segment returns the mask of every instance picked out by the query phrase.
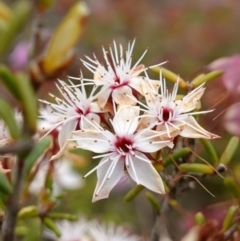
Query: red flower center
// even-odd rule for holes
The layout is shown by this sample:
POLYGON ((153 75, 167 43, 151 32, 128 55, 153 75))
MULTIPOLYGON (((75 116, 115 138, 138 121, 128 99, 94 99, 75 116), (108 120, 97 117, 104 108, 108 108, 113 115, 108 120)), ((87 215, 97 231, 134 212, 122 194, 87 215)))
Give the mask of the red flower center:
POLYGON ((167 108, 164 108, 163 110, 162 117, 164 121, 168 121, 170 116, 170 113, 172 113, 172 110, 167 108))
POLYGON ((132 151, 131 147, 133 143, 132 140, 129 139, 125 137, 118 137, 116 143, 115 142, 115 147, 119 150, 125 153, 128 153, 131 149, 132 151))

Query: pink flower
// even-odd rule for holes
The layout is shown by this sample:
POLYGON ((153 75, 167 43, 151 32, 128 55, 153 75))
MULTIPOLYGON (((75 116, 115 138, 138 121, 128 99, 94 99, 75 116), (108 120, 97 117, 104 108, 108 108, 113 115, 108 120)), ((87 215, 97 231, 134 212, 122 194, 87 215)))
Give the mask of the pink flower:
MULTIPOLYGON (((50 95, 55 99, 56 103, 52 103, 45 100, 40 100, 41 102, 46 104, 51 107, 51 111, 44 109, 40 110, 40 118, 46 121, 46 126, 48 130, 44 136, 48 134, 55 129, 59 129, 58 139, 60 150, 52 159, 58 158, 63 152, 66 147, 68 138, 71 138, 72 131, 80 129, 88 129, 92 127, 87 120, 95 121, 96 123, 100 123, 100 118, 98 114, 102 112, 96 101, 95 103, 94 101, 96 98, 95 94, 96 88, 94 86, 88 98, 83 84, 79 84, 81 85, 81 90, 72 84, 68 86, 64 81, 59 80, 59 85, 57 87, 62 95, 63 99, 61 99, 51 94, 50 95)), ((41 127, 46 129, 44 126, 41 127)))
POLYGON ((234 94, 239 94, 240 92, 240 54, 237 54, 230 57, 224 57, 216 60, 209 64, 208 67, 211 70, 223 70, 224 72, 222 76, 221 77, 223 85, 225 86, 227 90, 234 94))
MULTIPOLYGON (((106 66, 105 66, 99 61, 95 55, 93 59, 86 57, 88 61, 82 60, 83 64, 94 74, 94 80, 87 80, 93 82, 98 86, 102 86, 102 87, 98 96, 98 102, 101 108, 104 108, 108 101, 114 102, 119 105, 135 105, 137 101, 137 94, 143 94, 145 89, 149 88, 149 81, 145 81, 145 77, 138 76, 146 69, 143 64, 138 65, 148 50, 143 53, 139 60, 132 66, 132 53, 135 42, 134 40, 131 45, 130 41, 125 53, 121 44, 118 48, 115 40, 113 43, 113 50, 111 46, 108 51, 103 48, 103 53, 106 66), (130 95, 133 98, 129 98, 130 95)), ((159 88, 159 82, 151 80, 151 84, 159 88)))
POLYGON ((159 140, 160 133, 146 128, 146 129, 136 132, 138 126, 139 108, 130 106, 122 108, 118 111, 111 122, 113 127, 114 133, 103 129, 99 125, 92 123, 96 129, 94 130, 82 130, 74 132, 73 136, 78 145, 77 147, 97 153, 104 153, 93 157, 94 158, 102 158, 99 164, 93 169, 85 175, 85 177, 97 170, 98 181, 94 193, 93 202, 108 197, 111 190, 120 180, 126 170, 130 176, 138 185, 140 184, 159 194, 164 194, 165 192, 163 183, 161 178, 153 166, 151 162, 145 153, 152 153, 161 149, 166 146, 173 146, 171 140, 159 140))
POLYGON ((224 126, 227 131, 231 134, 235 136, 240 136, 240 103, 237 103, 233 105, 226 111, 224 118, 224 126))
POLYGON ((209 139, 218 138, 218 136, 207 131, 200 126, 192 115, 207 113, 213 111, 196 111, 192 112, 198 105, 201 97, 205 89, 202 85, 195 89, 190 92, 180 100, 176 99, 177 95, 178 87, 178 81, 174 86, 172 93, 170 93, 166 87, 165 81, 160 73, 161 90, 160 94, 153 88, 149 91, 145 92, 146 101, 147 105, 138 102, 144 112, 138 128, 142 129, 148 127, 154 128, 158 131, 167 131, 168 137, 172 137, 170 131, 172 129, 179 130, 179 135, 184 137, 191 138, 205 138, 209 139))

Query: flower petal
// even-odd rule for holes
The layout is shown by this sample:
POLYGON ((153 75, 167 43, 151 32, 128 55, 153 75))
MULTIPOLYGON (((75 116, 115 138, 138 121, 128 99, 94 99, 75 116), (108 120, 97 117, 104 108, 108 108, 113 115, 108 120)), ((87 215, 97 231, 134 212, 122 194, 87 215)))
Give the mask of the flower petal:
POLYGON ((157 193, 161 194, 165 194, 165 190, 164 185, 162 179, 158 173, 146 156, 139 152, 138 153, 137 151, 135 156, 131 156, 131 163, 128 167, 127 169, 129 174, 134 181, 138 184, 140 184, 157 193), (149 161, 149 162, 147 162, 140 159, 144 159, 149 161))
POLYGON ((211 139, 220 138, 219 136, 209 132, 202 128, 197 122, 193 116, 189 116, 184 120, 186 123, 186 124, 181 133, 180 132, 180 136, 186 137, 189 138, 200 138, 211 139))
MULTIPOLYGON (((96 187, 94 193, 92 202, 94 202, 108 197, 110 192, 114 186, 118 183, 122 176, 124 172, 124 160, 118 159, 121 157, 119 156, 116 157, 108 161, 97 169, 97 175, 98 179, 96 187)), ((103 162, 109 158, 103 158, 99 164, 99 165, 103 162)))
POLYGON ((132 91, 130 87, 125 85, 126 86, 122 86, 113 90, 112 95, 113 100, 119 105, 135 105, 137 101, 134 100, 135 98, 132 93, 132 91), (131 96, 133 98, 131 98, 127 96, 131 96))
POLYGON ((136 129, 138 125, 138 118, 137 118, 139 114, 139 107, 135 106, 123 106, 125 107, 121 107, 116 114, 113 120, 113 126, 115 131, 117 135, 121 136, 124 134, 133 134, 136 129))
POLYGON ((189 93, 185 96, 183 98, 181 101, 177 101, 175 102, 180 104, 180 111, 183 112, 188 112, 194 110, 197 106, 199 102, 199 101, 203 94, 205 90, 201 85, 200 88, 198 88, 189 93), (182 103, 182 104, 179 103, 183 102, 182 103))
POLYGON ((134 77, 130 79, 129 86, 136 90, 144 96, 146 97, 147 95, 153 91, 155 92, 155 91, 157 92, 160 86, 160 82, 155 80, 151 80, 151 79, 144 77, 140 76, 138 77, 134 77))
POLYGON ((78 121, 76 119, 68 121, 64 124, 59 132, 58 137, 58 141, 60 148, 63 146, 64 146, 65 142, 71 137, 72 133, 76 128, 78 121))
POLYGON ((169 140, 170 138, 166 136, 164 137, 166 138, 161 140, 159 136, 161 135, 161 134, 155 131, 149 130, 141 130, 143 131, 139 131, 134 137, 135 148, 140 151, 150 153, 157 151, 167 146, 172 144, 171 140, 169 140))
POLYGON ((131 69, 129 74, 133 77, 139 76, 138 75, 144 70, 145 66, 142 64, 139 65, 135 67, 136 68, 131 69))
POLYGON ((73 132, 73 136, 74 140, 77 142, 79 148, 92 151, 96 153, 102 153, 110 151, 111 147, 110 143, 111 142, 107 141, 115 138, 113 134, 108 131, 87 130, 86 130, 81 130, 73 132))
POLYGON ((85 119, 86 118, 81 118, 80 128, 84 130, 85 129, 95 129, 95 127, 93 127, 97 124, 100 124, 100 117, 96 114, 94 113, 90 113, 85 116, 87 118, 85 119), (89 120, 86 120, 87 119, 89 120))
POLYGON ((112 91, 113 90, 109 88, 105 88, 103 87, 100 91, 98 95, 98 103, 101 109, 103 109, 107 102, 112 91))

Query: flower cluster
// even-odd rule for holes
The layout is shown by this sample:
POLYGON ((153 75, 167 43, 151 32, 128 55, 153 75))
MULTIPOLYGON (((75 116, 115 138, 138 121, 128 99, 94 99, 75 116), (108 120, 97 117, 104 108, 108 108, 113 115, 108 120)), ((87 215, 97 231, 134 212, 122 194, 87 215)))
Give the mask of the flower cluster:
POLYGON ((71 222, 66 220, 57 222, 56 225, 59 230, 61 230, 61 238, 58 238, 53 232, 49 230, 45 230, 44 235, 45 237, 55 241, 93 241, 140 241, 139 237, 128 232, 121 226, 117 227, 111 223, 107 225, 100 223, 97 221, 89 221, 81 217, 77 222, 71 222))
POLYGON ((77 78, 70 77, 69 84, 59 80, 57 86, 63 98, 55 97, 55 103, 51 103, 44 100, 40 101, 47 104, 51 107, 51 112, 41 111, 41 118, 52 124, 47 134, 55 129, 59 130, 58 139, 60 150, 53 158, 58 158, 70 140, 77 143, 76 147, 94 152, 93 159, 101 159, 98 165, 85 175, 86 177, 96 170, 98 179, 93 198, 93 202, 108 197, 110 192, 126 172, 138 185, 142 185, 155 192, 161 194, 165 193, 164 184, 161 177, 153 165, 155 160, 152 154, 161 151, 163 147, 174 148, 173 141, 175 137, 180 136, 188 138, 206 138, 211 139, 219 137, 207 131, 198 124, 193 115, 203 114, 210 111, 194 111, 199 105, 199 101, 205 90, 203 84, 180 99, 177 97, 178 86, 177 80, 172 92, 167 89, 165 81, 160 73, 160 81, 150 79, 147 74, 147 69, 141 62, 146 50, 136 64, 132 65, 132 54, 135 41, 129 43, 127 48, 124 52, 122 45, 118 47, 116 43, 107 50, 103 48, 104 64, 95 56, 91 58, 87 57, 82 62, 94 75, 93 79, 77 78), (84 87, 92 84, 92 90, 89 95, 84 87), (81 83, 77 85, 73 83, 74 79, 78 79, 81 83))

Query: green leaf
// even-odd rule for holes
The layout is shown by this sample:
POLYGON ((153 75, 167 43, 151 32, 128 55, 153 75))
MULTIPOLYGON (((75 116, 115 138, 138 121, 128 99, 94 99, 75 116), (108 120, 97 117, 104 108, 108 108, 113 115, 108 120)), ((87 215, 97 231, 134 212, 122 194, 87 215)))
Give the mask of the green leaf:
POLYGON ((23 207, 18 213, 18 218, 22 219, 25 218, 30 218, 37 217, 39 214, 37 206, 33 205, 25 207, 23 207))
POLYGON ((24 171, 25 175, 28 175, 30 172, 33 166, 40 156, 41 156, 51 147, 52 143, 52 137, 50 136, 46 136, 37 142, 33 149, 26 158, 25 161, 25 169, 24 171))
POLYGON ((222 228, 223 232, 224 232, 230 228, 233 223, 234 218, 236 213, 238 209, 238 206, 231 206, 228 210, 228 211, 223 222, 222 228))
POLYGON ((186 147, 184 148, 183 148, 179 150, 176 151, 170 155, 169 155, 165 158, 164 158, 163 162, 163 166, 166 167, 170 165, 173 161, 173 160, 177 161, 179 158, 183 158, 187 156, 191 153, 191 149, 187 147, 186 147))
POLYGON ((3 172, 0 172, 0 192, 4 194, 8 195, 12 194, 13 189, 6 176, 3 172))
POLYGON ((199 76, 198 76, 194 79, 193 79, 191 83, 194 87, 195 88, 196 88, 202 84, 206 82, 209 82, 217 78, 223 74, 223 71, 213 71, 207 74, 203 74, 199 76))
POLYGON ((18 100, 20 100, 20 97, 17 86, 17 82, 16 78, 12 73, 6 66, 2 65, 0 65, 0 79, 8 89, 14 97, 18 100))
POLYGON ((208 174, 212 174, 214 173, 214 169, 210 166, 205 164, 195 163, 183 163, 178 166, 180 171, 184 173, 197 173, 208 174))
POLYGON ((144 186, 140 185, 139 185, 135 187, 128 192, 124 197, 124 202, 129 202, 133 200, 144 188, 144 186))
POLYGON ((228 144, 222 155, 219 160, 219 163, 223 163, 225 165, 229 164, 229 163, 231 160, 236 151, 239 144, 239 138, 234 136, 233 136, 228 143, 228 144))
POLYGON ((239 200, 240 196, 240 189, 239 187, 232 177, 228 176, 230 177, 225 177, 224 182, 226 188, 232 195, 232 196, 238 200, 239 200))
POLYGON ((17 139, 19 138, 21 133, 15 118, 11 107, 8 103, 8 102, 3 99, 0 99, 0 119, 1 117, 7 126, 10 134, 13 139, 17 139))
POLYGON ((30 1, 20 0, 22 1, 17 1, 16 5, 14 7, 13 17, 10 19, 7 28, 1 33, 0 44, 0 56, 6 53, 14 42, 17 36, 21 30, 29 16, 31 12, 31 6, 30 1))
POLYGON ((60 213, 50 212, 52 213, 48 213, 47 216, 52 219, 63 219, 67 220, 74 221, 78 220, 78 217, 74 215, 64 213, 60 213))
POLYGON ((45 217, 43 220, 43 222, 47 228, 54 232, 58 238, 59 237, 61 236, 61 233, 56 225, 53 221, 52 219, 45 217))
POLYGON ((213 165, 216 165, 218 163, 219 159, 215 150, 211 142, 212 141, 210 141, 207 139, 202 139, 201 137, 200 141, 204 147, 207 153, 211 156, 211 161, 209 162, 213 165))
POLYGON ((150 192, 146 192, 145 195, 148 200, 150 203, 152 207, 156 212, 158 215, 160 212, 160 208, 159 203, 155 196, 151 193, 150 192))
POLYGON ((28 128, 33 132, 31 133, 35 133, 37 124, 38 110, 37 100, 31 84, 29 79, 27 75, 22 74, 18 74, 17 76, 18 82, 17 80, 18 86, 18 88, 21 99, 22 104, 24 113, 25 119, 27 123, 28 128))

